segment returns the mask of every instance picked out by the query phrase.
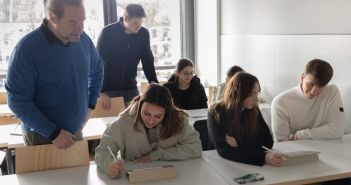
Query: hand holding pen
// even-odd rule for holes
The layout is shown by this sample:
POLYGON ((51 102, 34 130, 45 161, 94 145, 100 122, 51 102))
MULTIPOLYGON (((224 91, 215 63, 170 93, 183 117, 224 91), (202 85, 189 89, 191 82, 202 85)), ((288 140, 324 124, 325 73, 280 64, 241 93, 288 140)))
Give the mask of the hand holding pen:
POLYGON ((287 155, 282 153, 276 152, 264 146, 261 147, 263 148, 267 151, 265 157, 265 163, 266 163, 273 166, 283 166, 285 161, 286 161, 288 156, 287 155))
POLYGON ((123 171, 123 165, 124 167, 123 161, 122 159, 118 159, 114 154, 109 146, 107 146, 107 148, 109 151, 113 159, 114 160, 110 163, 108 171, 108 176, 112 178, 116 178, 120 176, 122 169, 123 171))

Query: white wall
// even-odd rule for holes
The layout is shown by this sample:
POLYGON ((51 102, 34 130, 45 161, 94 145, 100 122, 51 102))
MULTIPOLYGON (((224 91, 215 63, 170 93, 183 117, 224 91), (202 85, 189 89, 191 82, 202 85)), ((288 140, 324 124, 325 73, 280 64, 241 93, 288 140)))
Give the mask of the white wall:
POLYGON ((351 24, 349 20, 351 16, 351 1, 347 0, 222 0, 220 7, 220 23, 221 27, 220 38, 220 52, 221 64, 220 68, 222 79, 224 81, 225 71, 232 65, 240 65, 247 71, 257 76, 261 82, 262 90, 262 96, 265 101, 270 102, 276 95, 289 88, 298 85, 301 73, 303 72, 304 66, 309 60, 316 58, 323 59, 331 63, 334 69, 334 76, 331 83, 337 84, 341 91, 347 118, 347 132, 351 132, 351 97, 346 95, 351 95, 351 85, 349 72, 351 68, 351 24))
POLYGON ((220 71, 218 70, 220 65, 219 52, 220 48, 219 41, 219 22, 218 11, 219 5, 218 0, 205 1, 203 0, 195 0, 195 35, 195 56, 197 72, 202 82, 205 86, 210 85, 214 85, 218 84, 220 76, 219 75, 220 71))

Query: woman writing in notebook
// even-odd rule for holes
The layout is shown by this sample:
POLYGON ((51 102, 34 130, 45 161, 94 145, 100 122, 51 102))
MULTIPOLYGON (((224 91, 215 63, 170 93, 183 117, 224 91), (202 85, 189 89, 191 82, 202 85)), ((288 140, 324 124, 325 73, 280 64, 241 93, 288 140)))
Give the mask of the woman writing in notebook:
POLYGON ((108 146, 114 155, 120 150, 121 157, 125 160, 140 162, 149 162, 159 160, 184 160, 201 157, 202 152, 202 148, 198 133, 193 128, 189 123, 187 114, 174 106, 170 92, 166 88, 156 84, 150 84, 145 93, 141 96, 136 97, 125 111, 121 113, 119 119, 108 128, 105 131, 99 145, 96 149, 96 154, 95 159, 96 163, 106 174, 112 178, 117 177, 123 167, 123 163, 120 159, 114 160, 108 149, 108 146))
POLYGON ((284 164, 284 160, 287 156, 283 154, 272 152, 267 152, 261 147, 272 148, 273 144, 273 140, 270 131, 261 114, 258 107, 258 95, 260 91, 260 87, 258 79, 254 76, 248 73, 243 72, 239 72, 230 79, 226 86, 223 99, 211 106, 208 116, 208 127, 210 136, 213 140, 217 151, 220 156, 229 160, 249 164, 261 166, 265 164, 276 166, 280 166, 284 164))

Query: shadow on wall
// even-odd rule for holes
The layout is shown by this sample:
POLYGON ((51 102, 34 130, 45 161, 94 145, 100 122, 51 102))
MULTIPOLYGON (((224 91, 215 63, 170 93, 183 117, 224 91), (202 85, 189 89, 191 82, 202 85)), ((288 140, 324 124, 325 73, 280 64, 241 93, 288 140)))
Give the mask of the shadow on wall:
POLYGON ((272 101, 274 97, 273 96, 271 92, 268 92, 270 91, 266 88, 264 87, 260 87, 262 88, 260 98, 260 103, 267 103, 271 104, 272 101))
POLYGON ((349 96, 351 93, 351 87, 343 87, 338 86, 340 90, 341 92, 342 93, 345 92, 345 94, 342 94, 341 93, 344 108, 345 113, 346 117, 346 133, 351 133, 351 119, 350 115, 351 107, 351 97, 349 96), (343 88, 344 90, 343 92, 341 89, 343 88))

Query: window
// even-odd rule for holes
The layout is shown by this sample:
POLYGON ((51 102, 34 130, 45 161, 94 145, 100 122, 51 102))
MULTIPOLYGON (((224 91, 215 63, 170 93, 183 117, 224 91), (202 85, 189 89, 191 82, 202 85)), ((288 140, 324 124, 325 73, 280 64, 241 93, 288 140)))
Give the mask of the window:
MULTIPOLYGON (((4 87, 4 81, 6 77, 9 59, 13 49, 17 43, 22 37, 36 28, 41 24, 44 17, 45 18, 43 0, 0 0, 0 28, 1 26, 0 35, 0 89, 4 87)), ((96 43, 99 34, 103 26, 104 21, 103 18, 103 14, 102 1, 90 0, 86 0, 84 1, 86 12, 85 31, 92 39, 96 43)))
MULTIPOLYGON (((117 8, 117 15, 118 19, 123 16, 125 6, 130 3, 136 3, 140 4, 145 8, 146 18, 143 24, 143 26, 149 30, 150 34, 150 42, 152 51, 155 59, 155 63, 156 71, 159 81, 166 81, 174 71, 175 65, 181 56, 180 21, 180 4, 179 0, 116 0, 117 8)), ((137 78, 138 82, 143 81, 147 81, 142 70, 140 65, 137 78)))
MULTIPOLYGON (((138 3, 142 4, 146 12, 147 16, 143 26, 147 28, 150 32, 151 46, 154 55, 156 71, 159 81, 166 81, 173 72, 175 65, 181 56, 181 21, 180 0, 106 0, 106 2, 115 2, 118 18, 123 16, 124 7, 130 3, 138 3)), ((36 28, 41 24, 44 17, 44 8, 42 0, 0 0, 0 85, 0 89, 3 88, 8 66, 9 58, 15 45, 22 37, 36 28)), ((84 0, 86 12, 85 31, 92 39, 95 44, 100 33, 104 25, 104 18, 108 13, 103 11, 103 0, 84 0)), ((139 65, 137 82, 146 81, 144 73, 139 65)))
POLYGON ((94 0, 84 0, 85 11, 86 15, 86 19, 84 23, 84 30, 90 37, 93 41, 95 45, 96 45, 98 37, 101 31, 104 26, 104 19, 103 4, 101 0, 100 1, 94 0))

